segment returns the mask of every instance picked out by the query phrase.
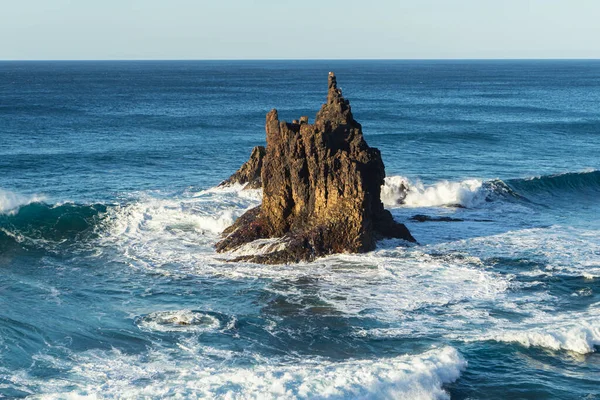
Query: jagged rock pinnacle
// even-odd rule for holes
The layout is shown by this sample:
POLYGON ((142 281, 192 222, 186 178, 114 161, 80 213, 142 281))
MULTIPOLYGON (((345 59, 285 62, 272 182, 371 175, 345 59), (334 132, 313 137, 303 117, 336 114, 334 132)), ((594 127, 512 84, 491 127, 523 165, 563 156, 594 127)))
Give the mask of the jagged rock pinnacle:
POLYGON ((329 90, 338 88, 337 87, 337 81, 334 72, 329 72, 328 79, 328 88, 329 90))
POLYGON ((343 101, 342 92, 337 86, 337 82, 335 74, 333 72, 329 72, 328 81, 328 89, 327 104, 333 104, 340 101, 340 99, 343 101))
POLYGON ((262 205, 245 213, 230 227, 224 231, 224 237, 217 245, 217 251, 234 250, 247 243, 266 238, 280 238, 271 247, 261 250, 260 254, 240 257, 239 259, 265 263, 282 263, 309 260, 328 254, 344 252, 362 252, 372 250, 377 239, 383 237, 401 238, 410 241, 415 241, 404 225, 396 222, 382 204, 380 194, 385 175, 384 167, 379 150, 369 147, 363 137, 361 125, 353 119, 349 103, 343 97, 333 73, 329 73, 327 101, 318 113, 314 124, 309 124, 305 116, 295 123, 279 121, 276 109, 269 112, 266 118, 267 145, 261 172, 263 195, 262 205))
POLYGON ((331 125, 358 124, 353 118, 349 101, 343 98, 342 90, 337 87, 337 80, 335 75, 333 72, 329 72, 328 81, 328 86, 327 101, 321 108, 316 117, 315 123, 318 124, 330 123, 331 125))

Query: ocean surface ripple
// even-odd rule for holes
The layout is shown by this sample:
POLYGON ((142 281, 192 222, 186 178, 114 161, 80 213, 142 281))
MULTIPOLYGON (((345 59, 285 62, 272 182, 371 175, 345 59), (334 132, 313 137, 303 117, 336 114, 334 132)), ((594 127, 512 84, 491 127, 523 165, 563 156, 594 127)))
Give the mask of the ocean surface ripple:
POLYGON ((0 63, 0 120, 4 131, 0 140, 0 353, 0 398, 286 398, 406 398, 414 399, 595 398, 600 395, 600 225, 600 165, 597 155, 600 148, 600 62, 566 61, 526 62, 357 61, 265 62, 214 62, 58 62, 0 63), (370 144, 381 149, 388 173, 381 198, 394 217, 408 226, 419 245, 384 239, 371 253, 336 255, 297 265, 268 266, 237 262, 213 250, 221 232, 246 210, 260 204, 262 191, 215 187, 246 159, 252 146, 263 142, 264 113, 274 104, 288 120, 317 112, 307 108, 320 102, 322 75, 334 69, 370 144))

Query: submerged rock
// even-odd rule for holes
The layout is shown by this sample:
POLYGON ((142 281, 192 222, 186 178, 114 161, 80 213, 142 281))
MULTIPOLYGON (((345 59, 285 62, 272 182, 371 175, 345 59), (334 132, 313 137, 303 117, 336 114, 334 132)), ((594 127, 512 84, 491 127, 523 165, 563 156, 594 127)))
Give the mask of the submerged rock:
POLYGON ((315 124, 309 124, 307 116, 289 123, 279 120, 277 110, 268 112, 266 119, 267 146, 261 173, 263 196, 262 205, 247 212, 223 233, 224 237, 216 246, 218 252, 234 250, 255 240, 269 238, 281 238, 280 244, 274 252, 240 257, 245 260, 264 263, 296 262, 334 253, 351 252, 364 252, 373 250, 377 239, 387 237, 415 241, 406 227, 395 221, 389 211, 385 210, 380 198, 381 187, 384 183, 385 171, 379 150, 368 146, 363 137, 361 125, 353 119, 349 102, 343 98, 341 90, 337 86, 335 74, 329 73, 327 101, 317 114, 315 124))
POLYGON ((444 216, 439 217, 437 216, 431 216, 423 214, 417 214, 408 219, 415 222, 463 222, 467 221, 478 222, 494 222, 494 220, 486 219, 471 219, 467 220, 459 218, 455 218, 444 216))
POLYGON ((264 157, 266 153, 266 149, 262 146, 255 146, 253 149, 249 159, 233 174, 226 180, 219 184, 220 187, 225 186, 229 186, 235 184, 244 184, 246 185, 244 189, 258 189, 262 187, 261 178, 261 171, 264 157))
POLYGON ((422 214, 416 214, 410 218, 410 220, 418 222, 462 222, 465 220, 464 219, 448 217, 444 216, 440 217, 434 216, 430 216, 422 214))

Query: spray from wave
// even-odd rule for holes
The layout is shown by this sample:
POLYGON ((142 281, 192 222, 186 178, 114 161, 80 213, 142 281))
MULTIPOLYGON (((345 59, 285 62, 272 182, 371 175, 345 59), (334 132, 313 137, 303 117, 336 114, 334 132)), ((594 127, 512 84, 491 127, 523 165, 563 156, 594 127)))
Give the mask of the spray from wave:
POLYGON ((581 354, 586 354, 594 352, 596 346, 600 346, 600 328, 597 323, 596 325, 583 321, 580 326, 567 328, 551 329, 553 328, 521 331, 516 330, 503 332, 490 335, 487 339, 503 342, 508 342, 517 343, 525 347, 541 347, 556 351, 563 350, 581 354))
POLYGON ((107 210, 107 206, 100 204, 83 205, 68 203, 57 205, 51 205, 39 202, 32 202, 25 205, 20 205, 18 210, 4 214, 0 214, 0 246, 5 249, 16 245, 20 247, 43 249, 52 251, 57 250, 57 246, 79 245, 87 239, 94 236, 94 229, 98 222, 102 220, 104 214, 107 210))
POLYGON ((260 191, 244 190, 240 187, 212 189, 196 193, 187 192, 178 197, 164 198, 143 194, 124 203, 104 204, 84 204, 70 203, 48 204, 40 201, 42 197, 26 197, 3 191, 3 211, 0 215, 0 245, 3 249, 14 248, 27 248, 54 252, 76 246, 80 249, 88 249, 92 239, 98 239, 94 246, 116 246, 128 254, 134 253, 138 247, 149 246, 166 255, 173 253, 173 248, 188 247, 187 254, 191 248, 211 246, 216 236, 227 227, 247 208, 255 205, 260 197, 260 191))
POLYGON ((402 176, 394 176, 385 178, 385 183, 382 188, 381 197, 385 206, 392 206, 404 205, 410 207, 456 206, 470 207, 480 202, 483 194, 480 190, 483 182, 475 179, 458 182, 452 182, 444 181, 428 186, 419 181, 413 182, 402 176))
POLYGON ((476 208, 488 203, 501 200, 512 202, 538 203, 550 205, 557 199, 566 199, 570 201, 574 196, 580 199, 586 196, 600 194, 600 171, 585 171, 581 172, 526 178, 510 179, 505 181, 498 179, 488 180, 470 179, 457 182, 443 181, 427 185, 418 180, 414 181, 402 176, 396 176, 386 177, 381 193, 382 202, 388 207, 439 207, 443 206, 450 207, 476 208))
POLYGON ((17 213, 20 207, 33 203, 44 201, 44 197, 36 195, 30 196, 26 196, 15 193, 11 191, 0 189, 0 214, 9 214, 13 215, 17 213))

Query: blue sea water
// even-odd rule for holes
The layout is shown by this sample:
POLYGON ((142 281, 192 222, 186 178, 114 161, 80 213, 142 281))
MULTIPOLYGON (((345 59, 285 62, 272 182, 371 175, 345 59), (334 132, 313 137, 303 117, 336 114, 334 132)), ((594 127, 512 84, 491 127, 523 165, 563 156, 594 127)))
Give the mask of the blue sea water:
POLYGON ((600 399, 600 61, 548 61, 280 61, 0 62, 0 398, 214 398, 600 399), (232 262, 212 249, 221 231, 248 208, 260 203, 261 192, 214 188, 246 160, 253 146, 264 143, 264 117, 274 107, 285 121, 314 115, 325 99, 328 71, 334 71, 370 146, 380 148, 388 175, 381 197, 396 219, 406 223, 420 245, 385 240, 372 252, 358 255, 344 254, 292 266, 266 266, 232 262), (417 222, 409 219, 416 214, 462 219, 455 222, 417 222), (399 205, 402 184, 410 187, 404 203, 399 205))

